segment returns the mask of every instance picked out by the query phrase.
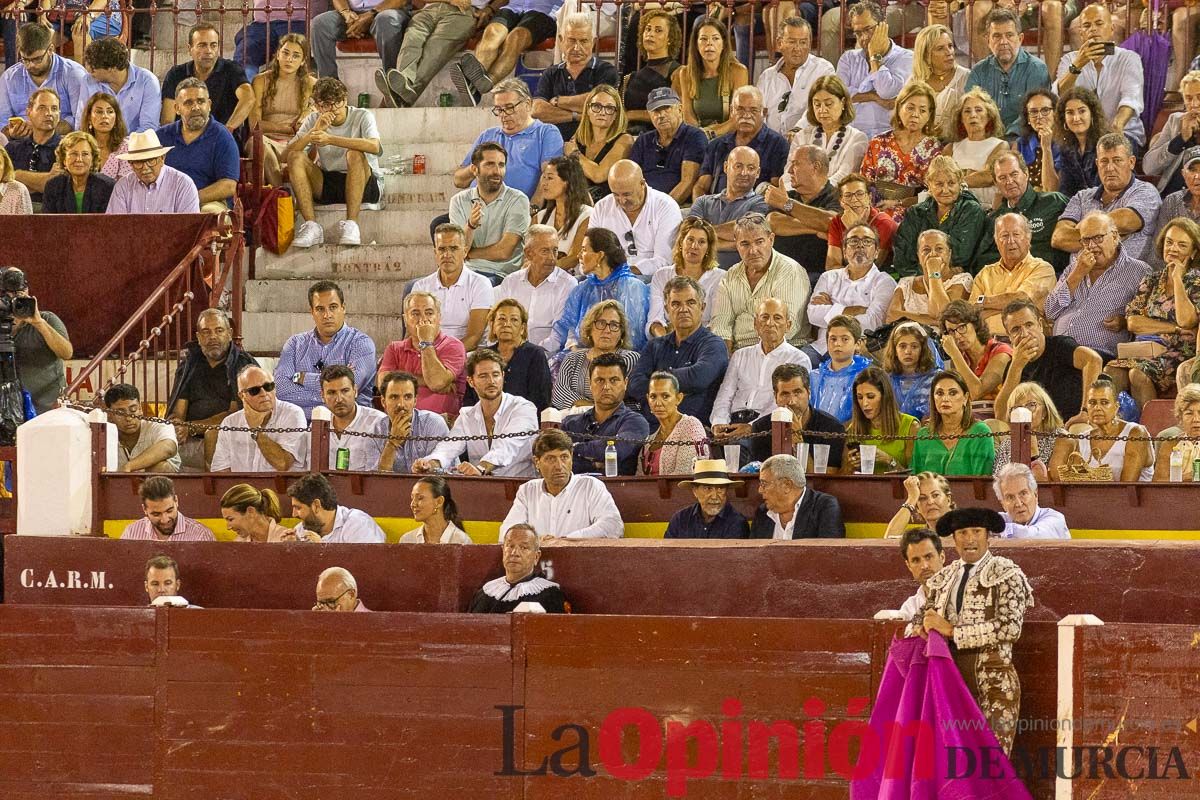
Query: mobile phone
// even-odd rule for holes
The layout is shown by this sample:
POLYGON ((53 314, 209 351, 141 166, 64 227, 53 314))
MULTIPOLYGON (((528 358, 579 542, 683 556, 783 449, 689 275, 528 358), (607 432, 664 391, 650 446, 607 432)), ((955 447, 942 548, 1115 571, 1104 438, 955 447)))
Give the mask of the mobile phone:
POLYGON ((1107 42, 1103 42, 1103 52, 1105 56, 1113 55, 1115 52, 1116 43, 1108 40, 1107 42))

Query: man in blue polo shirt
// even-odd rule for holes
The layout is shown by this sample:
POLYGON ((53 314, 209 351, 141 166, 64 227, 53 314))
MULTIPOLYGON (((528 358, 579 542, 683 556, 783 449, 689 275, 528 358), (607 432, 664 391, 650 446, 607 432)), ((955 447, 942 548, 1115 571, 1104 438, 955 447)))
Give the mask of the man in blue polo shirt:
POLYGON ((116 96, 128 132, 141 132, 159 127, 162 101, 159 81, 152 72, 131 63, 129 50, 118 38, 107 37, 91 41, 84 52, 84 64, 89 74, 84 81, 84 90, 78 100, 75 113, 81 128, 85 127, 84 110, 92 95, 103 92, 116 96))
POLYGON ((596 57, 593 53, 595 39, 592 24, 592 16, 583 12, 575 12, 566 17, 559 32, 558 43, 565 60, 546 69, 540 77, 532 110, 533 116, 540 121, 556 125, 565 141, 573 136, 585 111, 583 104, 591 90, 602 84, 619 87, 620 78, 613 65, 596 57))
POLYGON ((86 73, 80 64, 55 54, 53 46, 53 31, 36 23, 28 23, 19 30, 17 48, 21 60, 6 70, 0 77, 0 121, 7 122, 2 131, 9 139, 30 136, 31 129, 27 120, 17 119, 10 124, 6 121, 25 116, 31 95, 37 90, 43 88, 53 89, 58 99, 61 111, 61 118, 58 123, 58 133, 65 134, 75 127, 74 109, 83 89, 86 73))
POLYGON ((646 106, 654 129, 638 135, 628 158, 641 167, 646 183, 653 188, 669 195, 681 205, 691 202, 693 188, 699 175, 708 145, 708 138, 702 130, 683 121, 681 101, 675 90, 669 87, 658 87, 649 94, 646 106))
POLYGON ((730 115, 735 121, 734 130, 713 140, 708 147, 698 180, 693 188, 692 195, 694 200, 706 194, 723 192, 726 182, 723 166, 728 155, 737 146, 747 146, 759 154, 760 161, 760 180, 778 186, 781 177, 786 170, 789 145, 783 136, 765 125, 765 111, 762 93, 755 86, 743 86, 733 92, 730 115))
POLYGON ((485 130, 478 136, 459 168, 454 172, 454 185, 459 189, 466 189, 473 184, 472 155, 478 145, 487 142, 499 142, 507 154, 507 162, 505 183, 530 197, 533 204, 540 202, 539 184, 542 163, 563 154, 563 138, 556 126, 533 119, 532 114, 532 98, 526 83, 518 78, 508 78, 495 85, 492 113, 499 119, 500 124, 485 130))
POLYGON ((211 116, 211 103, 207 86, 199 78, 188 78, 178 84, 175 96, 175 105, 182 118, 158 129, 157 134, 162 145, 174 148, 166 156, 166 164, 189 176, 197 187, 202 213, 218 213, 227 209, 235 193, 240 171, 239 151, 232 134, 211 116))
POLYGON ((1020 46, 1022 38, 1020 19, 1014 11, 1004 8, 995 8, 987 15, 988 46, 992 54, 978 63, 971 69, 964 91, 978 86, 986 90, 997 103, 1008 136, 1013 139, 1018 135, 1026 95, 1032 88, 1050 88, 1050 77, 1046 63, 1020 46))

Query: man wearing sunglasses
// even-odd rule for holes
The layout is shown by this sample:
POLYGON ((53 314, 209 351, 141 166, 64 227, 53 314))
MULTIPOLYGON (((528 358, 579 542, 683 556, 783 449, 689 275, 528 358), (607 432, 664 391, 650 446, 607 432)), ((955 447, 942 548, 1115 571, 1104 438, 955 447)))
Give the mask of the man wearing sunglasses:
POLYGON ((0 121, 6 124, 1 131, 10 139, 29 136, 32 131, 29 120, 19 118, 26 113, 33 93, 40 89, 52 89, 58 96, 62 113, 61 119, 56 119, 59 133, 64 134, 72 130, 76 121, 73 109, 83 96, 83 86, 88 74, 78 62, 61 57, 53 51, 53 30, 32 21, 21 28, 17 38, 17 54, 20 60, 0 76, 0 121))
POLYGON ((226 417, 221 423, 211 466, 212 472, 282 472, 307 469, 308 463, 309 435, 303 410, 299 406, 276 399, 274 378, 270 372, 255 365, 244 367, 238 375, 238 396, 244 405, 242 409, 226 417), (242 428, 253 429, 249 431, 235 430, 242 428))
POLYGON ((458 169, 454 172, 454 185, 460 190, 471 186, 476 177, 472 169, 472 156, 478 146, 486 142, 495 142, 501 145, 507 154, 506 184, 520 191, 529 198, 532 204, 540 203, 539 187, 542 163, 563 154, 563 137, 556 126, 534 119, 532 115, 533 101, 527 84, 519 78, 510 78, 498 82, 494 88, 492 113, 497 119, 499 124, 480 133, 458 169))
POLYGON ((316 602, 312 610, 317 611, 348 612, 370 612, 359 598, 356 579, 349 571, 341 567, 330 567, 320 574, 316 587, 316 602))

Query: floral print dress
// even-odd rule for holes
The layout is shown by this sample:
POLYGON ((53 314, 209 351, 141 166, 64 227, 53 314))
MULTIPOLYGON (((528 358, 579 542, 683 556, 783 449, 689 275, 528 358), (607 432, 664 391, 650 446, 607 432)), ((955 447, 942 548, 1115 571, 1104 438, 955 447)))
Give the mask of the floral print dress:
MULTIPOLYGON (((942 146, 935 137, 925 137, 908 153, 902 149, 891 130, 870 140, 861 165, 861 172, 871 183, 872 204, 878 207, 886 198, 881 193, 877 184, 881 182, 895 183, 920 191, 924 186, 929 162, 941 152, 942 146)), ((892 215, 898 223, 903 215, 903 208, 892 211, 892 215)))
MULTIPOLYGON (((1151 379, 1160 395, 1167 393, 1175 386, 1175 371, 1182 362, 1195 356, 1197 352, 1196 338, 1194 334, 1159 334, 1151 337, 1166 346, 1166 351, 1155 358, 1134 360, 1134 366, 1151 379)), ((1137 315, 1160 321, 1177 324, 1174 296, 1169 269, 1162 269, 1147 276, 1143 279, 1137 293, 1126 309, 1127 315, 1137 315)), ((1200 269, 1190 269, 1184 273, 1183 282, 1187 295, 1192 303, 1200 307, 1200 269)))

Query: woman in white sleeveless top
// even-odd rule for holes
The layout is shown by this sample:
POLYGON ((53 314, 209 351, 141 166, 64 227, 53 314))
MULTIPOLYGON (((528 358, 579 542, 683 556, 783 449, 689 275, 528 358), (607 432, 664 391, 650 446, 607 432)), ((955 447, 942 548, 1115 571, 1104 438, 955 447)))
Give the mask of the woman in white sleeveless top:
POLYGON ((966 174, 964 178, 966 185, 987 211, 993 208, 996 193, 991 163, 1010 150, 1004 138, 1005 128, 996 103, 984 89, 975 87, 965 93, 954 107, 954 114, 947 119, 942 138, 948 143, 941 154, 952 157, 966 174))
POLYGON ((1148 432, 1142 425, 1119 419, 1117 393, 1112 380, 1103 375, 1089 386, 1085 400, 1085 411, 1088 423, 1071 426, 1070 433, 1079 436, 1065 436, 1058 439, 1051 462, 1050 474, 1053 479, 1058 475, 1057 467, 1065 463, 1072 452, 1078 452, 1089 467, 1107 465, 1112 468, 1113 480, 1126 482, 1151 481, 1153 477, 1154 455, 1148 432), (1101 437, 1110 436, 1126 437, 1116 440, 1101 437))

